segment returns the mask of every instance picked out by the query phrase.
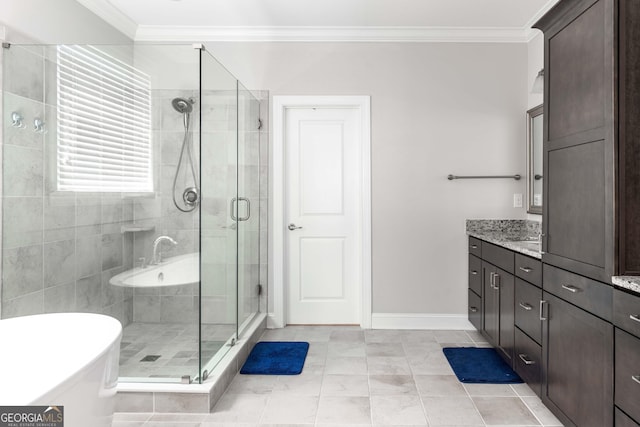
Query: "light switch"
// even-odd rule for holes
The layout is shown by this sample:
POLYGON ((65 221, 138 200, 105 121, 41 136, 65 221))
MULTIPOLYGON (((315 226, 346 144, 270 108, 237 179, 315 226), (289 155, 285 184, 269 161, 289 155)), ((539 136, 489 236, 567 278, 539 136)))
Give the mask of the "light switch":
POLYGON ((523 197, 521 193, 514 193, 513 198, 513 207, 516 208, 521 208, 523 205, 523 197))

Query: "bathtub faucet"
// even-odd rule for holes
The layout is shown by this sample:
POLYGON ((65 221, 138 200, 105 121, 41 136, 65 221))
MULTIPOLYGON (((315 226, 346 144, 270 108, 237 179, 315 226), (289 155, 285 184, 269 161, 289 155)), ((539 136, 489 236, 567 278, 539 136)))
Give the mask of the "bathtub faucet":
POLYGON ((158 250, 162 241, 166 241, 170 243, 174 246, 178 244, 174 239, 168 236, 163 235, 156 238, 153 244, 153 253, 152 264, 160 264, 162 261, 162 253, 158 250))

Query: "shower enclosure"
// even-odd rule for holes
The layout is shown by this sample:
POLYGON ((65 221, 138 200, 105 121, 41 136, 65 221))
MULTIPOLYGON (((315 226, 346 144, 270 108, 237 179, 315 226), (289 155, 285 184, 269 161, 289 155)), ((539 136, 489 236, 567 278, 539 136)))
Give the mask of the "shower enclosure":
POLYGON ((202 382, 267 304, 261 290, 266 288, 266 137, 261 127, 261 102, 200 45, 55 46, 3 44, 2 52, 2 261, 1 318, 49 312, 91 312, 107 314, 119 319, 124 328, 120 358, 120 382, 202 382))

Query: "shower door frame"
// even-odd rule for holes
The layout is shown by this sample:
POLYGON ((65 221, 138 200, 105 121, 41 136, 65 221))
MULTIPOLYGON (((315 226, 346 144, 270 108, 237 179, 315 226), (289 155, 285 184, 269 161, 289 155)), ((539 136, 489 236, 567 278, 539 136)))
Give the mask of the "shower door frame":
POLYGON ((361 168, 360 175, 361 207, 359 220, 362 228, 362 235, 359 247, 361 252, 361 287, 358 291, 360 300, 361 328, 370 330, 372 318, 372 274, 371 270, 372 260, 371 231, 371 135, 370 96, 274 96, 272 105, 273 115, 273 143, 271 149, 271 171, 272 193, 269 198, 273 201, 269 219, 269 235, 273 236, 270 240, 269 254, 270 276, 269 280, 273 285, 273 311, 268 313, 267 324, 268 328, 281 328, 286 326, 286 279, 285 275, 287 259, 285 255, 285 172, 284 148, 285 142, 285 115, 287 108, 308 108, 321 107, 358 109, 361 128, 360 132, 361 144, 360 150, 361 168))

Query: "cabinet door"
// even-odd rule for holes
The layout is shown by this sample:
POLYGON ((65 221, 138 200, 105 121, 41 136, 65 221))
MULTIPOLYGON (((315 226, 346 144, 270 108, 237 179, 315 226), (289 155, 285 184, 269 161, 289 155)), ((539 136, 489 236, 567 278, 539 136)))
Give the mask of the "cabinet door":
POLYGON ((498 347, 509 361, 512 361, 514 349, 514 333, 515 313, 514 309, 515 289, 514 276, 500 269, 496 272, 497 276, 494 280, 496 285, 499 296, 499 343, 498 347))
POLYGON ((496 267, 484 261, 482 262, 483 280, 483 293, 482 297, 483 311, 483 333, 488 340, 493 346, 497 346, 499 342, 499 298, 498 291, 494 285, 494 276, 496 272, 496 267))
POLYGON ((543 297, 546 302, 543 313, 546 319, 543 323, 543 381, 542 400, 565 425, 573 425, 583 427, 599 427, 613 425, 613 326, 599 318, 544 291, 543 297))
POLYGON ((614 75, 616 27, 614 0, 609 0, 561 2, 537 24, 545 33, 545 54, 544 161, 543 240, 544 262, 605 282, 615 273, 615 238, 614 217, 615 195, 614 169, 615 165, 614 75))

